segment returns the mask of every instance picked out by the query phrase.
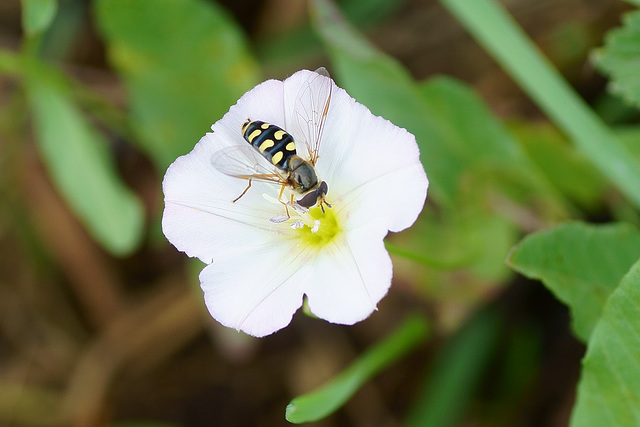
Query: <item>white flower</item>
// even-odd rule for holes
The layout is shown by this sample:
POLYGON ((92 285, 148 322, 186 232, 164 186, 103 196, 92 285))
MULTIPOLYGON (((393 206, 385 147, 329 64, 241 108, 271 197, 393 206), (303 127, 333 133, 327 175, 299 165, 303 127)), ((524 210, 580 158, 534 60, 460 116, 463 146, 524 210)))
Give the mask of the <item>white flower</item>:
MULTIPOLYGON (((165 204, 162 226, 167 239, 180 250, 207 263, 200 276, 205 302, 212 316, 222 324, 258 337, 270 334, 288 325, 306 296, 310 311, 316 316, 333 323, 352 324, 367 318, 391 286, 392 263, 382 241, 389 231, 398 232, 412 225, 421 211, 426 198, 428 181, 420 160, 414 135, 373 114, 324 76, 303 69, 284 81, 268 80, 246 93, 195 147, 192 152, 179 158, 168 168, 163 184, 165 204), (273 124, 289 132, 296 142, 298 156, 308 158, 304 132, 295 124, 301 109, 318 109, 313 103, 328 87, 331 93, 315 169, 319 178, 329 185, 324 212, 317 206, 307 209, 278 201, 281 185, 252 179, 251 187, 236 203, 231 202, 246 189, 248 181, 224 173, 213 165, 231 147, 252 147, 243 137, 241 129, 247 118, 273 124)), ((280 201, 299 200, 300 195, 287 187, 280 201)), ((261 167, 270 167, 270 162, 260 156, 261 167)))

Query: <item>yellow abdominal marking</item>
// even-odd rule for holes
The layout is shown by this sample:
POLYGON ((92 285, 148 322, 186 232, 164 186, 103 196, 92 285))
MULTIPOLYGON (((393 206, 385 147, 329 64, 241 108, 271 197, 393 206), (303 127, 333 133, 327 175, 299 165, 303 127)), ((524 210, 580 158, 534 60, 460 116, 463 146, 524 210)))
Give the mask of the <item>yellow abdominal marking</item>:
POLYGON ((247 141, 248 139, 249 143, 251 143, 253 142, 253 138, 254 139, 262 133, 262 131, 258 129, 256 129, 247 137, 247 141))
POLYGON ((293 141, 287 144, 285 148, 286 148, 286 150, 291 152, 295 152, 296 149, 295 144, 293 141))
POLYGON ((282 139, 286 132, 285 132, 281 130, 278 130, 274 132, 274 136, 276 140, 280 140, 282 139))
POLYGON ((274 154, 271 160, 274 165, 275 165, 281 161, 283 157, 283 153, 282 151, 278 151, 278 152, 274 154))
POLYGON ((259 147, 259 151, 262 152, 266 151, 265 150, 274 146, 274 141, 270 139, 266 139, 259 147))
POLYGON ((261 126, 261 128, 266 130, 267 129, 271 126, 270 125, 266 123, 263 123, 261 126))

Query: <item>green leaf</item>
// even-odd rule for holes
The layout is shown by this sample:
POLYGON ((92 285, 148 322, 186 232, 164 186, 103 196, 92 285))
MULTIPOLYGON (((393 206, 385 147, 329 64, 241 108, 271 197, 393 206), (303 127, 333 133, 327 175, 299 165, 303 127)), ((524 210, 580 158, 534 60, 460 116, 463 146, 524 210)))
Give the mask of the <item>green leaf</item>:
POLYGON ((636 125, 631 126, 621 126, 616 128, 616 132, 618 136, 623 143, 628 149, 631 154, 635 158, 640 162, 640 144, 638 143, 640 140, 640 126, 636 125))
POLYGON ((55 17, 58 5, 57 0, 22 0, 22 25, 27 35, 33 35, 44 31, 48 28, 55 17))
POLYGON ((107 141, 94 129, 90 126, 63 89, 50 82, 40 73, 31 70, 27 83, 29 98, 33 112, 38 148, 50 175, 61 193, 96 240, 111 252, 117 255, 124 255, 134 250, 140 240, 143 230, 144 214, 140 203, 130 190, 124 185, 117 174, 113 160, 107 149, 107 141))
POLYGON ((0 74, 3 74, 15 77, 21 76, 22 70, 22 56, 15 52, 4 49, 0 49, 0 74))
POLYGON ((329 382, 312 392, 293 399, 286 409, 286 418, 289 422, 298 423, 316 421, 329 415, 343 405, 361 386, 365 382, 379 372, 409 352, 426 339, 428 332, 428 325, 424 317, 412 316, 407 319, 397 330, 363 354, 351 365, 329 382))
POLYGON ((513 251, 508 260, 509 265, 527 277, 541 280, 555 295, 558 299, 568 305, 572 313, 573 329, 577 336, 586 342, 601 314, 604 304, 624 275, 640 256, 640 231, 629 225, 624 224, 602 225, 589 225, 582 223, 567 223, 546 231, 539 232, 526 237, 513 251))
POLYGON ((594 328, 583 363, 583 370, 577 393, 577 400, 572 416, 571 427, 596 426, 627 426, 640 425, 640 262, 636 262, 624 277, 605 305, 600 320, 594 328))
POLYGON ((98 23, 108 45, 109 57, 124 79, 128 92, 133 123, 142 144, 162 170, 179 156, 191 150, 195 144, 244 92, 258 82, 257 66, 249 53, 244 35, 224 10, 217 3, 197 0, 98 0, 96 4, 98 23))
MULTIPOLYGON (((465 185, 465 191, 462 195, 468 204, 469 193, 491 193, 497 190, 515 200, 531 198, 532 189, 545 205, 545 212, 561 215, 563 202, 560 196, 529 159, 513 137, 473 90, 466 85, 451 78, 439 77, 430 80, 420 86, 420 92, 427 108, 431 126, 438 128, 443 139, 429 141, 427 155, 436 157, 429 163, 429 171, 435 171, 439 176, 448 177, 442 180, 441 185, 451 186, 448 191, 452 196, 459 192, 461 185, 465 185), (437 157, 434 147, 441 146, 437 157)), ((485 203, 487 199, 483 196, 479 203, 485 203)))
POLYGON ((598 96, 593 102, 592 106, 594 110, 603 121, 608 125, 613 127, 633 123, 640 117, 640 110, 628 102, 618 96, 613 94, 608 91, 605 91, 598 96))
MULTIPOLYGON (((276 34, 267 34, 257 39, 255 52, 264 68, 269 70, 269 74, 281 74, 290 73, 291 70, 312 62, 316 62, 323 56, 321 41, 306 21, 302 20, 294 28, 282 27, 282 31, 276 30, 276 34)), ((365 29, 374 27, 387 19, 392 14, 403 6, 408 0, 347 0, 340 2, 343 12, 358 28, 365 29)))
POLYGON ((501 327, 501 319, 494 312, 485 311, 470 319, 465 325, 447 344, 439 354, 432 368, 431 373, 417 401, 413 404, 408 416, 407 426, 411 427, 416 426, 454 426, 467 407, 476 386, 486 368, 489 359, 496 349, 497 340, 501 327))
POLYGON ((640 207, 640 165, 613 133, 579 96, 549 64, 499 3, 494 0, 441 0, 442 4, 463 24, 521 86, 558 127, 568 135, 582 153, 638 207, 640 207))
POLYGON ((600 207, 602 203, 602 198, 608 183, 595 167, 551 125, 547 123, 535 123, 523 122, 512 125, 511 130, 517 137, 521 145, 542 172, 547 176, 547 180, 551 183, 570 200, 585 209, 595 209, 600 207))
MULTIPOLYGON (((511 273, 503 262, 517 238, 519 233, 515 226, 505 219, 498 216, 482 212, 473 206, 469 209, 460 209, 445 214, 431 210, 425 211, 412 227, 412 232, 390 237, 393 243, 386 242, 387 248, 392 255, 397 255, 439 269, 456 269, 467 268, 478 278, 496 282, 502 281, 511 273)), ((432 282, 432 275, 418 275, 412 280, 432 282)))
POLYGON ((623 15, 623 26, 612 30, 606 35, 604 47, 595 52, 594 59, 596 64, 600 69, 611 77, 610 90, 619 95, 636 106, 640 106, 640 74, 638 70, 640 59, 640 9, 623 15))

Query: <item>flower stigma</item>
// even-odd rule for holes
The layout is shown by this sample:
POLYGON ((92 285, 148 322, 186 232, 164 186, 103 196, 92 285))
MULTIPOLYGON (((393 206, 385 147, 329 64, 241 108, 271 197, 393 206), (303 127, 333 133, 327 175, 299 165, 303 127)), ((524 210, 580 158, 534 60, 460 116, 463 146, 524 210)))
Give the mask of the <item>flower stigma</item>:
MULTIPOLYGON (((306 208, 294 203, 295 204, 285 203, 288 207, 289 217, 285 215, 279 215, 269 218, 269 221, 276 224, 283 223, 288 223, 291 229, 297 231, 297 237, 302 240, 305 245, 319 249, 330 242, 340 233, 341 229, 333 209, 331 208, 322 209, 321 207, 306 208)), ((263 198, 271 203, 282 206, 284 204, 276 198, 266 193, 262 193, 263 198)))
POLYGON ((308 213, 303 216, 304 220, 297 220, 302 222, 301 227, 299 221, 294 229, 297 233, 298 237, 305 245, 319 249, 331 242, 340 232, 341 228, 334 212, 333 209, 325 209, 324 214, 319 206, 310 209, 308 213))

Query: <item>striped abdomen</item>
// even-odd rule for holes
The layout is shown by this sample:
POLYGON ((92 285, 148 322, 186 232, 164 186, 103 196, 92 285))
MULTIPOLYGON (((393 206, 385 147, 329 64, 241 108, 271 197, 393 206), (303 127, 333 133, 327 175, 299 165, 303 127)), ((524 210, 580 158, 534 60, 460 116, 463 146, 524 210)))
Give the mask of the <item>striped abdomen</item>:
POLYGON ((248 121, 243 124, 242 129, 243 137, 267 159, 274 165, 283 170, 288 170, 288 163, 291 156, 296 155, 296 150, 293 138, 285 131, 277 126, 260 121, 248 121))

